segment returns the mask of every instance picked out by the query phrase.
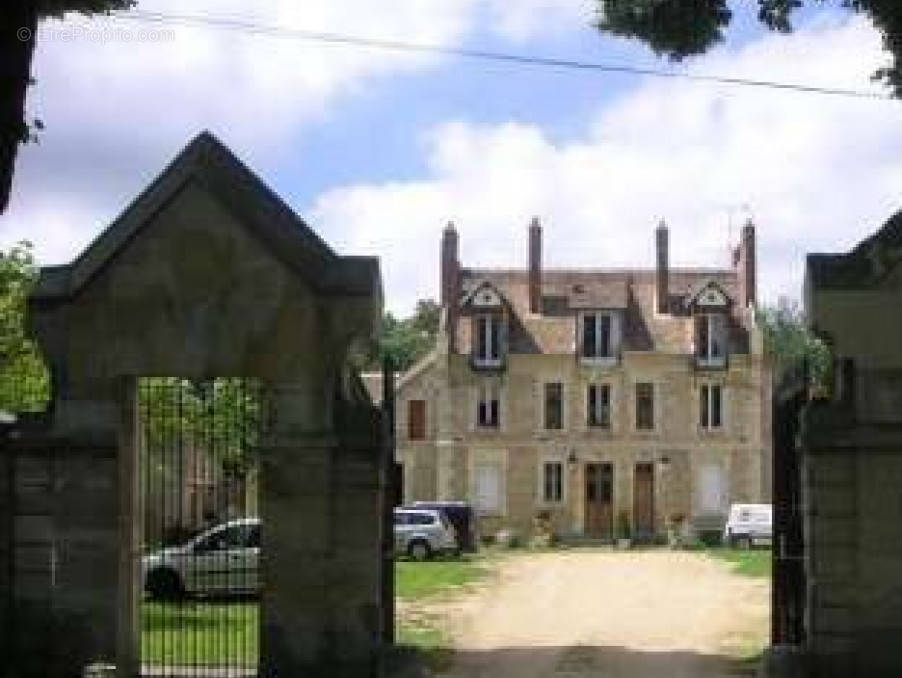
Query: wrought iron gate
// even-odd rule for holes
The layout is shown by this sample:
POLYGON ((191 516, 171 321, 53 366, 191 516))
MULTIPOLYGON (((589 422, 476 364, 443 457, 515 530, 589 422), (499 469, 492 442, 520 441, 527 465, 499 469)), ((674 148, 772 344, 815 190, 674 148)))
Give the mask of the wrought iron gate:
POLYGON ((256 448, 264 415, 260 387, 253 381, 231 378, 196 382, 175 378, 144 378, 139 382, 140 482, 143 513, 141 571, 141 673, 153 676, 256 676, 259 659, 260 530, 257 507, 259 466, 256 448))
POLYGON ((807 370, 804 364, 786 375, 773 396, 773 518, 772 605, 771 644, 801 644, 804 639, 805 582, 802 513, 802 470, 798 438, 801 412, 808 399, 808 381, 807 370))

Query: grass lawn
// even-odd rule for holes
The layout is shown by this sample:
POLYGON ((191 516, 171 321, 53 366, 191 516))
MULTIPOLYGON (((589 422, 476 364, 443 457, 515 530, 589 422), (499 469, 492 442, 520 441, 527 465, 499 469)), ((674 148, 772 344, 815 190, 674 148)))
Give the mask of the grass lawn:
POLYGON ((147 664, 184 665, 256 665, 259 653, 259 605, 258 601, 238 602, 212 602, 188 600, 181 604, 144 601, 141 608, 141 662, 147 664))
MULTIPOLYGON (((186 600, 181 603, 143 602, 141 608, 141 660, 143 664, 191 665, 256 665, 259 654, 259 601, 219 602, 186 600)), ((451 560, 433 560, 424 562, 400 561, 396 563, 396 594, 399 599, 414 601, 450 591, 481 579, 490 572, 483 559, 477 557, 451 560)), ((430 663, 440 663, 447 652, 447 640, 439 629, 425 619, 400 620, 397 631, 398 643, 430 656, 430 663)))
POLYGON ((467 556, 459 559, 418 562, 410 561, 397 561, 395 567, 396 597, 402 601, 415 603, 412 608, 399 614, 397 621, 395 655, 406 656, 408 660, 429 668, 433 672, 440 672, 449 666, 453 652, 450 641, 443 629, 439 620, 416 606, 417 602, 464 587, 487 576, 492 571, 483 556, 467 556))
POLYGON ((449 591, 479 580, 488 574, 489 569, 480 558, 464 557, 459 559, 445 560, 433 560, 421 562, 409 561, 397 561, 395 568, 396 577, 395 582, 397 598, 407 600, 414 600, 449 591))
POLYGON ((706 549, 711 556, 725 560, 731 563, 733 571, 744 576, 757 577, 771 577, 771 548, 758 548, 746 550, 724 547, 706 549))

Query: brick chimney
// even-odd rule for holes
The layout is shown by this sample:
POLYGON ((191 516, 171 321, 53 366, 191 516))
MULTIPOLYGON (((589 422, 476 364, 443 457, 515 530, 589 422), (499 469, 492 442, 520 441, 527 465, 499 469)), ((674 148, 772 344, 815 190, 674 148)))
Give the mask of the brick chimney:
POLYGON ((656 309, 659 314, 667 313, 669 309, 669 232, 663 218, 655 230, 656 244, 656 309))
POLYGON ((750 218, 742 228, 740 242, 738 248, 738 254, 735 258, 738 278, 739 282, 740 302, 742 308, 756 305, 757 300, 756 287, 756 244, 755 227, 750 218))
POLYGON ((541 309, 542 277, 541 267, 542 249, 542 230, 538 218, 534 217, 529 225, 528 234, 528 247, 529 251, 528 272, 529 302, 530 312, 534 314, 539 313, 541 309))
POLYGON ((440 304, 444 307, 456 300, 459 281, 459 266, 458 235, 453 222, 449 222, 442 232, 440 262, 440 304))

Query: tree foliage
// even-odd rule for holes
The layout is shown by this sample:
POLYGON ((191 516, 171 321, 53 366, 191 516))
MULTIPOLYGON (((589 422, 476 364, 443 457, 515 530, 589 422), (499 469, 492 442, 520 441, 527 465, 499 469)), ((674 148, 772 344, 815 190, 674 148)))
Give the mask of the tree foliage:
POLYGON ((807 328, 802 310, 797 303, 781 296, 776 305, 761 308, 758 313, 758 322, 764 331, 765 352, 771 357, 774 367, 775 383, 778 384, 794 370, 806 362, 811 388, 823 392, 829 389, 832 370, 832 356, 828 347, 807 328))
POLYGON ((135 0, 8 0, 3 7, 3 19, 0 23, 0 213, 4 212, 8 205, 14 171, 14 166, 19 144, 36 139, 35 130, 41 129, 43 125, 39 119, 28 122, 25 115, 26 89, 32 83, 31 66, 36 40, 36 33, 39 20, 48 17, 61 17, 67 12, 78 12, 87 16, 129 8, 135 4, 135 0))
POLYGON ((0 251, 0 410, 11 413, 42 410, 49 397, 49 379, 48 372, 34 343, 27 338, 24 325, 27 296, 35 281, 37 273, 30 242, 22 242, 5 252, 0 251))
POLYGON ((366 369, 379 370, 384 359, 389 358, 398 371, 406 371, 435 346, 440 320, 440 307, 434 300, 423 299, 418 301, 413 314, 407 318, 399 319, 389 312, 384 313, 377 344, 368 357, 366 369))
POLYGON ((242 478, 256 463, 255 449, 263 421, 263 394, 255 381, 236 378, 218 378, 199 382, 173 377, 154 377, 141 379, 139 397, 142 443, 148 454, 164 467, 166 458, 178 460, 183 450, 189 449, 201 452, 207 459, 214 460, 226 475, 242 478))
MULTIPOLYGON (((611 34, 640 40, 648 44, 655 53, 676 61, 703 53, 724 39, 724 33, 733 18, 733 9, 746 3, 751 4, 750 0, 598 0, 600 15, 597 25, 600 30, 611 34)), ((894 96, 902 98, 902 2, 896 0, 773 0, 757 0, 757 16, 759 21, 770 30, 789 34, 793 28, 793 13, 806 5, 822 5, 831 4, 868 17, 882 36, 884 48, 893 56, 890 65, 877 71, 873 77, 889 86, 894 96)))

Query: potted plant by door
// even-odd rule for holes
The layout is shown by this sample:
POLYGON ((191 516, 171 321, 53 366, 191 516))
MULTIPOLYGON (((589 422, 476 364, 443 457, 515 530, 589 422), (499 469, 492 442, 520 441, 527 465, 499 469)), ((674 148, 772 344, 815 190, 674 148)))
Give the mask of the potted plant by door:
POLYGON ((616 545, 618 549, 629 549, 631 545, 631 529, 629 517, 626 511, 622 511, 617 514, 616 529, 616 545))

